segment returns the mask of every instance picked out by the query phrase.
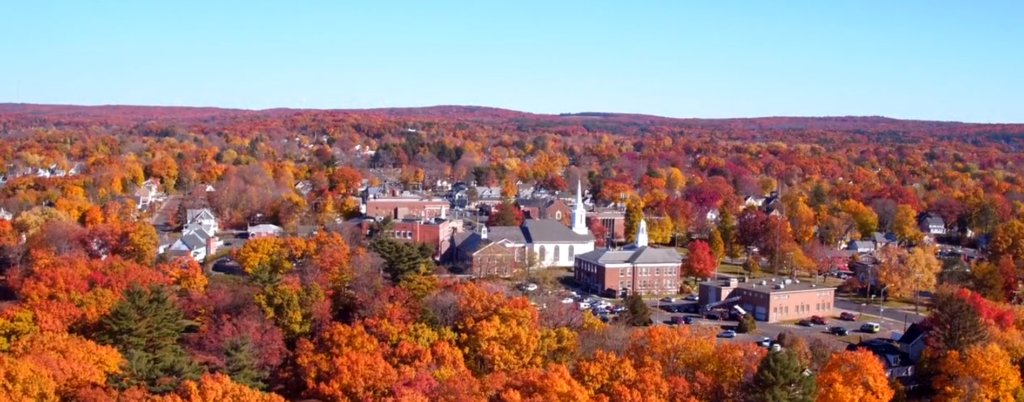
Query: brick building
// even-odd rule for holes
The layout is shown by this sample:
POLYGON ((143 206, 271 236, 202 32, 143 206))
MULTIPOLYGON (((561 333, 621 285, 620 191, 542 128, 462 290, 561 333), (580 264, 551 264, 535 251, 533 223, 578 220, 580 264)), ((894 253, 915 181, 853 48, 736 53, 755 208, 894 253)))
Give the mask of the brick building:
POLYGON ((515 201, 526 219, 550 219, 565 222, 569 221, 571 214, 571 210, 565 202, 556 198, 526 198, 515 201))
POLYGON ((641 221, 635 243, 620 250, 614 250, 609 248, 596 250, 577 256, 574 267, 574 277, 577 283, 592 292, 608 296, 626 296, 632 294, 677 294, 680 284, 680 271, 682 259, 675 248, 657 248, 649 246, 646 222, 641 221))
POLYGON ((721 308, 738 305, 760 321, 774 322, 804 319, 814 316, 831 316, 834 310, 835 288, 787 279, 777 279, 757 281, 750 281, 734 278, 727 280, 710 280, 699 284, 699 298, 701 307, 706 311, 715 308, 721 308))
POLYGON ((590 221, 596 220, 600 221, 603 225, 613 237, 616 242, 622 242, 626 241, 625 236, 625 217, 624 212, 616 209, 609 209, 605 210, 587 211, 588 228, 590 221))
POLYGON ((397 220, 409 218, 424 219, 446 218, 450 205, 449 201, 439 198, 408 196, 387 196, 371 195, 366 198, 364 213, 368 216, 379 218, 390 217, 397 220))
MULTIPOLYGON (((381 235, 402 241, 431 244, 435 250, 434 259, 440 259, 451 248, 453 235, 461 229, 463 224, 461 220, 445 220, 437 218, 435 219, 408 219, 392 221, 392 226, 388 232, 381 235)), ((364 233, 368 233, 370 224, 364 223, 364 233)))

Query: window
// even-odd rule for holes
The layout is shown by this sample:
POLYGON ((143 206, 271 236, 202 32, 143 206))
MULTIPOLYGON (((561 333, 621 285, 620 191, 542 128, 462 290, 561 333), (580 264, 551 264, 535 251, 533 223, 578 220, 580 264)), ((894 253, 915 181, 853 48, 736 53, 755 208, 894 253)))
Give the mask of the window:
POLYGON ((539 258, 538 256, 539 261, 544 261, 546 258, 546 247, 543 245, 542 244, 539 248, 539 258))
POLYGON ((555 219, 557 220, 561 220, 562 218, 562 212, 560 211, 556 211, 555 215, 555 219))
POLYGON ((569 245, 568 250, 568 260, 570 261, 574 261, 574 256, 575 254, 573 245, 569 245))
POLYGON ((660 276, 661 274, 661 268, 659 267, 655 269, 655 275, 660 276))
POLYGON ((553 251, 553 261, 555 262, 559 262, 560 260, 560 247, 559 245, 555 245, 553 251))

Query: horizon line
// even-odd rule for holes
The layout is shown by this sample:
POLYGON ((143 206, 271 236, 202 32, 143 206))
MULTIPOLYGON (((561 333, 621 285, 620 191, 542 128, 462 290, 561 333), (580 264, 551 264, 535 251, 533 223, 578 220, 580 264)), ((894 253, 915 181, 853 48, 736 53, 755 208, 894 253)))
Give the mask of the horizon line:
POLYGON ((311 112, 367 112, 397 110, 424 110, 442 108, 476 108, 538 116, 557 117, 602 117, 629 116, 676 120, 702 120, 707 121, 720 120, 751 120, 781 118, 822 119, 849 118, 870 118, 909 122, 926 122, 973 125, 1022 125, 1024 122, 972 122, 956 120, 938 120, 892 117, 884 115, 782 115, 719 117, 684 117, 666 116, 642 113, 595 111, 564 112, 556 113, 539 113, 492 106, 476 105, 442 104, 427 106, 401 106, 353 108, 303 108, 286 106, 260 109, 254 108, 215 106, 185 105, 108 104, 41 103, 0 101, 0 114, 18 113, 1 110, 5 106, 27 106, 89 108, 113 108, 117 107, 162 109, 211 109, 222 111, 246 112, 251 113, 282 111, 311 112), (588 114, 600 114, 609 116, 584 116, 588 114))

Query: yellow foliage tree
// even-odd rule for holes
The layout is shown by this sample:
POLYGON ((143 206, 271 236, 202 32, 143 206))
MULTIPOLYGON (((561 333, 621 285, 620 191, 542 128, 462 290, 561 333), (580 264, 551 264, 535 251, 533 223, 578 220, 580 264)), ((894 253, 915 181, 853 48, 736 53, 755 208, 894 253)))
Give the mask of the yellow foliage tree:
POLYGON ((819 394, 817 402, 887 402, 891 400, 895 392, 889 385, 888 378, 880 360, 872 353, 864 349, 860 349, 856 351, 848 351, 833 355, 817 377, 819 394))
POLYGON ((962 354, 956 351, 951 351, 939 362, 939 374, 933 381, 933 389, 938 393, 933 401, 942 402, 995 401, 1013 401, 1021 386, 1021 379, 1018 367, 1012 363, 1008 354, 996 344, 990 343, 983 345, 975 346, 967 350, 962 354))
POLYGON ((188 381, 183 383, 176 393, 159 399, 158 402, 219 402, 223 401, 244 402, 282 402, 286 400, 278 395, 271 393, 266 393, 232 382, 229 376, 219 374, 204 374, 198 382, 188 381))

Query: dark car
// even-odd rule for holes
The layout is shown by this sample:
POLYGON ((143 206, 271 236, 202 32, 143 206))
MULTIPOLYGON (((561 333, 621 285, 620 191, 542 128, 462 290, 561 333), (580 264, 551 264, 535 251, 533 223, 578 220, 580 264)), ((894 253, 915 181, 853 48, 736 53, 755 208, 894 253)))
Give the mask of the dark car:
POLYGON ((811 321, 809 320, 804 319, 806 320, 801 320, 796 324, 798 325, 808 327, 813 327, 814 325, 815 324, 811 321))
POLYGON ((849 333, 848 329, 844 327, 835 326, 835 327, 830 328, 829 332, 834 335, 841 336, 847 336, 849 333))
POLYGON ((856 315, 852 313, 848 312, 842 312, 839 317, 841 320, 848 321, 856 321, 857 319, 856 315))
POLYGON ((820 316, 812 316, 810 320, 811 320, 812 323, 819 325, 827 325, 829 321, 825 318, 820 316))
POLYGON ((683 318, 683 323, 686 324, 692 324, 693 320, 693 318, 688 316, 683 318))
POLYGON ((704 315, 704 318, 710 320, 719 320, 720 318, 720 316, 716 313, 708 313, 704 315))

